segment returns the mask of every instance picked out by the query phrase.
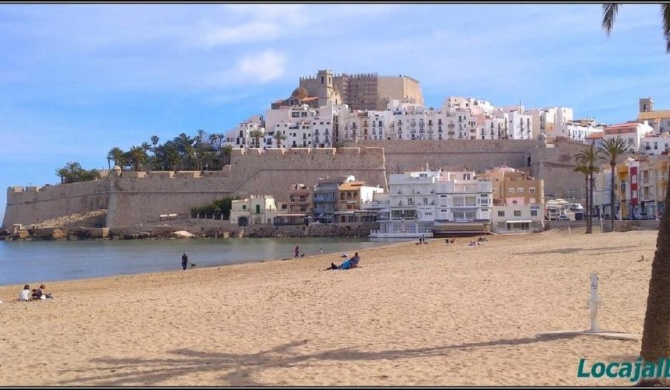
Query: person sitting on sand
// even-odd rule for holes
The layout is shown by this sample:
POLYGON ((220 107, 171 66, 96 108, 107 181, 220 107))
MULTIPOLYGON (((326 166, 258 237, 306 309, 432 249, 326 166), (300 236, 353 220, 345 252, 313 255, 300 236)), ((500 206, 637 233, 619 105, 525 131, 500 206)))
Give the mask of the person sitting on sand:
POLYGON ((43 284, 41 284, 38 289, 33 291, 32 298, 35 299, 42 299, 51 298, 51 294, 47 294, 45 291, 47 287, 43 284))
POLYGON ((358 264, 360 260, 360 256, 359 256, 358 252, 355 252, 355 256, 350 259, 352 264, 351 268, 358 268, 358 264))
POLYGON ((31 292, 30 287, 29 285, 25 285, 19 296, 18 301, 29 301, 30 299, 31 292))
POLYGON ((346 260, 347 254, 343 254, 342 257, 346 259, 338 267, 335 263, 331 263, 331 266, 324 270, 333 270, 342 269, 344 270, 352 268, 352 259, 347 259, 346 260))

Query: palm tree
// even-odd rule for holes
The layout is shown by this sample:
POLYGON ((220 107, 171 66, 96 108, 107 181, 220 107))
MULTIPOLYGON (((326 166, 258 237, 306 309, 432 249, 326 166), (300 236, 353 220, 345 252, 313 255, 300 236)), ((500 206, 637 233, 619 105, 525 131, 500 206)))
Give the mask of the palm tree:
MULTIPOLYGON (((602 26, 608 35, 611 33, 619 7, 622 3, 607 3, 603 5, 603 15, 602 26)), ((661 4, 661 13, 662 17, 663 31, 666 42, 666 53, 670 53, 670 3, 661 4)))
POLYGON ((157 135, 153 135, 151 138, 151 141, 154 148, 154 153, 159 141, 159 137, 157 135))
MULTIPOLYGON (((670 283, 666 282, 670 279, 670 212, 664 212, 660 222, 655 255, 653 260, 644 324, 640 354, 645 362, 657 362, 662 358, 670 358, 670 283)), ((616 13, 620 4, 609 3, 603 5, 603 27, 609 35, 613 26, 616 13)), ((662 24, 666 42, 666 53, 670 53, 670 4, 661 4, 662 24)), ((652 386, 656 385, 665 386, 670 385, 668 378, 644 378, 637 383, 641 386, 652 386)), ((664 203, 667 211, 670 206, 670 181, 669 183, 664 203)))
POLYGON ((196 146, 198 146, 203 143, 204 143, 204 141, 207 137, 206 131, 203 129, 199 129, 198 131, 197 129, 197 134, 195 140, 196 142, 196 146))
POLYGON ((223 161, 222 165, 224 166, 226 165, 230 165, 231 161, 231 156, 233 148, 231 145, 224 145, 220 150, 220 152, 223 157, 223 161))
POLYGON ((114 161, 115 166, 118 166, 122 168, 125 164, 125 154, 122 149, 121 149, 117 147, 113 147, 108 153, 107 157, 112 160, 114 161))
POLYGON ((258 148, 260 148, 260 139, 263 135, 263 132, 260 130, 254 130, 250 132, 250 137, 254 138, 255 140, 255 146, 258 148))
POLYGON ((592 216, 593 204, 594 182, 594 173, 599 172, 599 168, 596 165, 597 161, 601 159, 601 153, 600 149, 596 149, 593 143, 587 148, 579 152, 575 157, 576 160, 579 165, 575 168, 575 172, 579 172, 585 174, 587 195, 586 202, 586 213, 587 225, 586 234, 592 234, 592 216))
POLYGON ((141 146, 132 146, 128 153, 129 163, 132 164, 134 171, 140 171, 140 166, 146 162, 147 156, 145 149, 141 146))
POLYGON ((603 142, 603 143, 600 147, 603 157, 608 161, 611 168, 610 195, 610 211, 611 231, 614 231, 614 222, 616 209, 616 205, 615 178, 616 173, 615 170, 617 159, 622 155, 628 151, 628 142, 619 136, 616 138, 611 138, 603 142))
POLYGON ((63 167, 56 170, 56 175, 60 177, 60 181, 62 185, 63 184, 69 182, 68 179, 69 173, 67 169, 68 168, 63 167))
POLYGON ((281 148, 281 142, 285 140, 287 138, 281 131, 277 130, 274 133, 274 137, 277 143, 277 148, 281 148))

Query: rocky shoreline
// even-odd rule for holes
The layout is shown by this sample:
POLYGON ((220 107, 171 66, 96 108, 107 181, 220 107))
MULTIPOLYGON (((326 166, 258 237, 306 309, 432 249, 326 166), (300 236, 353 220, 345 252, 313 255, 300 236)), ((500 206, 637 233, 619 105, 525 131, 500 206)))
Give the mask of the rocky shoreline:
POLYGON ((240 238, 244 237, 259 238, 304 237, 368 237, 370 230, 375 228, 375 223, 341 224, 323 224, 308 226, 299 225, 290 226, 255 225, 246 227, 220 226, 203 226, 196 223, 182 225, 140 226, 116 228, 94 227, 44 227, 21 228, 10 231, 6 229, 0 229, 0 241, 50 241, 55 240, 70 241, 100 239, 115 240, 140 239, 214 238, 240 238))
POLYGON ((155 221, 132 226, 109 228, 105 227, 106 210, 102 209, 92 212, 69 215, 29 225, 16 225, 11 229, 6 228, 0 229, 0 241, 50 241, 54 240, 69 241, 102 239, 111 240, 146 239, 214 238, 239 238, 243 237, 262 238, 303 237, 369 237, 370 230, 377 229, 374 222, 362 223, 314 224, 309 226, 299 225, 276 226, 263 224, 256 224, 243 227, 232 225, 228 221, 186 218, 169 221, 155 221))

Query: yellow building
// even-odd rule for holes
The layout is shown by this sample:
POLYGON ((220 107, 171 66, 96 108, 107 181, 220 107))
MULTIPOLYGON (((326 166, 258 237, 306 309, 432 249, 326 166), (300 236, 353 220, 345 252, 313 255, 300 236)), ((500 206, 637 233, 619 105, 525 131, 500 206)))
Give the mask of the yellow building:
POLYGON ((526 173, 507 166, 501 166, 485 172, 484 178, 490 180, 492 184, 493 192, 492 197, 494 206, 513 205, 544 204, 544 181, 540 179, 536 179, 530 176, 526 173))

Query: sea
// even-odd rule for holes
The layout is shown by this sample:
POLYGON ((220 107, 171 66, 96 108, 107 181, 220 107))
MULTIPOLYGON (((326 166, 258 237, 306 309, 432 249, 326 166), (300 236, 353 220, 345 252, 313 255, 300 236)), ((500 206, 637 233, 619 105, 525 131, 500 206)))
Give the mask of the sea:
POLYGON ((40 284, 51 281, 61 281, 177 270, 181 271, 181 255, 186 251, 190 262, 196 263, 197 268, 273 260, 293 259, 295 246, 299 246, 300 253, 305 255, 332 254, 332 259, 325 260, 324 268, 330 265, 331 260, 337 263, 344 252, 351 257, 355 251, 403 241, 396 239, 348 238, 231 238, 225 239, 200 238, 196 239, 106 240, 68 241, 0 241, 0 285, 40 284))

